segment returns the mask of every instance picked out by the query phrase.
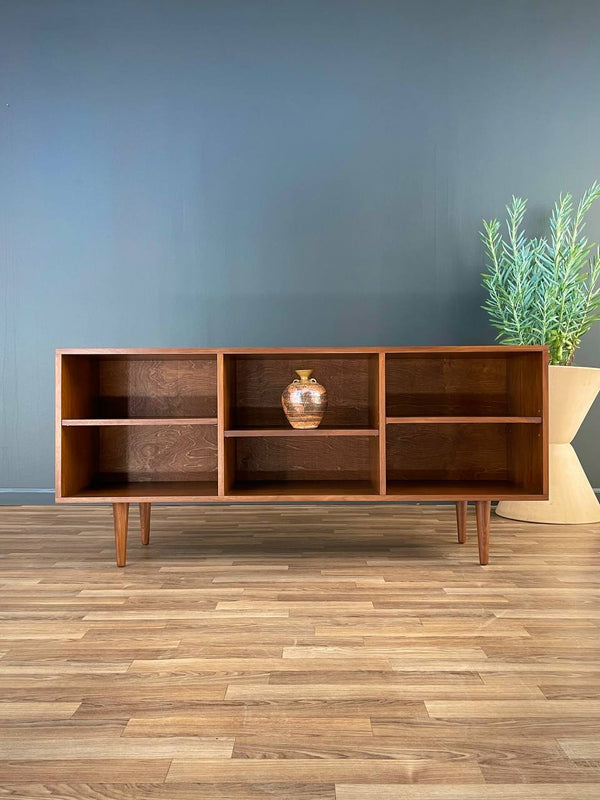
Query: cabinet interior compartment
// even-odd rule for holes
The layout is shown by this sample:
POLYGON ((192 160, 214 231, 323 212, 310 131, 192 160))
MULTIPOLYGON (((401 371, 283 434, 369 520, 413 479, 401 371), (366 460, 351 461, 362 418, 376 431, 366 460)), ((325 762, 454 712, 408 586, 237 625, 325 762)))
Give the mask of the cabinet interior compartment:
POLYGON ((416 424, 388 425, 386 436, 387 486, 388 494, 419 493, 427 494, 443 493, 444 489, 480 491, 495 489, 502 493, 515 493, 534 494, 543 492, 543 437, 541 424, 464 423, 416 424))
POLYGON ((259 436, 225 440, 226 460, 230 466, 229 494, 255 493, 276 494, 375 494, 379 491, 378 482, 378 453, 376 437, 321 437, 315 438, 263 437, 259 436))
POLYGON ((225 355, 229 413, 228 427, 236 429, 288 428, 289 424, 282 409, 281 396, 284 389, 297 377, 295 369, 312 369, 314 378, 327 389, 328 405, 320 428, 373 428, 378 426, 378 354, 342 354, 246 355, 225 355))
POLYGON ((543 390, 542 371, 544 367, 543 352, 483 354, 472 353, 418 353, 387 354, 386 359, 386 413, 388 418, 433 416, 541 416, 543 412, 543 390))
POLYGON ((69 496, 96 490, 101 493, 124 489, 131 492, 159 490, 163 492, 184 493, 217 494, 217 425, 196 425, 154 426, 102 426, 70 427, 62 429, 63 469, 62 477, 63 495, 69 496))
POLYGON ((216 356, 207 354, 190 357, 126 356, 112 355, 64 356, 62 367, 62 419, 147 418, 215 418, 217 413, 217 395, 216 356))

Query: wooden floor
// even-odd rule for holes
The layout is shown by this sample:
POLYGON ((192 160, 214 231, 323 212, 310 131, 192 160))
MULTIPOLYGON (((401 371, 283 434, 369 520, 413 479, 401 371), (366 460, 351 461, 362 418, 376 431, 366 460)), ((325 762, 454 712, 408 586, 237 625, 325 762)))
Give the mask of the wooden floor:
POLYGON ((246 799, 319 800, 478 800, 488 798, 600 798, 600 526, 533 526, 493 517, 490 566, 478 566, 473 510, 469 509, 469 541, 458 545, 452 506, 160 507, 153 509, 152 540, 148 549, 139 544, 137 511, 131 513, 128 567, 114 567, 112 520, 108 506, 0 508, 0 797, 33 798, 176 800, 246 799))

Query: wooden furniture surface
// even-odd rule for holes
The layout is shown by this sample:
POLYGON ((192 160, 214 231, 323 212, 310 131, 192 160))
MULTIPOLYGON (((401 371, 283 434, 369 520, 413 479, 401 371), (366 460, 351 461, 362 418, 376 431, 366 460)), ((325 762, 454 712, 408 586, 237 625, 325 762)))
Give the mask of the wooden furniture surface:
MULTIPOLYGON (((125 564, 128 503, 139 503, 144 509, 143 534, 148 542, 151 502, 276 502, 449 500, 476 503, 481 563, 487 563, 490 500, 546 499, 548 488, 547 350, 543 347, 495 347, 192 349, 61 349, 56 354, 56 501, 73 503, 106 502, 114 504, 117 563, 125 564), (289 426, 280 404, 281 393, 298 368, 310 368, 328 391, 329 407, 319 429, 297 431, 289 426)), ((458 513, 459 541, 465 539, 462 510, 458 513)))

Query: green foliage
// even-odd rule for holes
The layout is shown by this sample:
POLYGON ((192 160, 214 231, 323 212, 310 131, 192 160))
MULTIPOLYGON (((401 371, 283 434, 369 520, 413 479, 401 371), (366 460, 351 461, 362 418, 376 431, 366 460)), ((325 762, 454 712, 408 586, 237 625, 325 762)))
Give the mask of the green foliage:
POLYGON ((596 246, 582 235, 586 215, 593 203, 600 198, 600 184, 595 182, 583 195, 575 209, 572 194, 561 194, 550 216, 550 237, 527 238, 521 227, 526 211, 527 201, 515 196, 507 207, 507 238, 503 237, 498 219, 483 222, 482 238, 487 258, 487 272, 483 273, 483 285, 489 292, 483 307, 488 313, 492 325, 499 331, 497 339, 504 344, 545 344, 549 346, 550 362, 554 364, 570 364, 583 336, 600 318, 600 250, 593 251, 596 246))

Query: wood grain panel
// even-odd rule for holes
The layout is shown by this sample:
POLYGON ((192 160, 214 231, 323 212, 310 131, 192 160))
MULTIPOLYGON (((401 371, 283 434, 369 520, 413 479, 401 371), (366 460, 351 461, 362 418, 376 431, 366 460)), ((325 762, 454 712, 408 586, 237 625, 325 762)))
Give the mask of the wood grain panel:
POLYGON ((287 437, 287 438, 352 436, 371 437, 376 438, 379 434, 378 428, 330 428, 326 426, 313 429, 273 428, 241 429, 225 431, 224 438, 236 438, 287 437))
POLYGON ((99 387, 95 416, 108 417, 217 417, 216 357, 212 356, 177 360, 98 359, 99 387))
POLYGON ((235 480, 235 459, 236 447, 235 442, 227 440, 225 436, 226 431, 234 425, 234 407, 236 390, 235 377, 235 363, 233 359, 219 353, 217 360, 218 390, 218 494, 222 497, 228 493, 235 480))
POLYGON ((145 348, 59 348, 56 352, 60 355, 101 355, 107 358, 117 359, 126 356, 141 360, 152 360, 157 356, 163 359, 192 358, 200 355, 217 354, 265 356, 263 355, 328 355, 334 357, 342 355, 363 355, 385 353, 436 357, 442 355, 461 355, 465 357, 474 357, 485 355, 490 358, 502 358, 511 353, 536 352, 547 352, 547 347, 538 345, 444 345, 440 346, 362 346, 346 347, 244 347, 222 348, 175 348, 171 347, 145 348))
POLYGON ((61 442, 61 454, 58 473, 57 498, 73 496, 93 483, 94 477, 98 470, 99 436, 97 428, 67 428, 63 429, 59 427, 56 432, 61 442))
POLYGON ((484 780, 480 768, 472 762, 457 762, 436 760, 407 756, 394 759, 379 759, 311 758, 307 756, 303 758, 239 758, 224 762, 215 760, 173 759, 165 782, 195 782, 199 784, 213 784, 246 781, 250 783, 299 782, 310 783, 363 781, 373 784, 390 782, 401 783, 411 783, 415 781, 427 783, 453 782, 482 784, 484 780))
POLYGON ((336 800, 596 800, 600 792, 600 784, 588 784, 580 783, 570 786, 564 783, 538 782, 534 785, 519 785, 512 783, 487 784, 483 786, 453 785, 446 783, 436 786, 403 785, 337 784, 336 789, 336 800))
POLYGON ((179 418, 175 417, 139 417, 137 418, 98 418, 62 419, 62 427, 90 427, 113 426, 130 427, 135 426, 178 425, 217 425, 217 417, 205 417, 201 418, 187 417, 183 417, 179 418))
POLYGON ((546 457, 547 449, 547 442, 544 435, 545 427, 542 423, 535 425, 511 425, 507 427, 508 467, 510 480, 517 485, 521 486, 528 494, 536 494, 542 497, 548 492, 546 479, 547 471, 546 457))
POLYGON ((236 459, 236 480, 241 482, 252 481, 285 481, 296 480, 317 481, 346 480, 371 481, 372 471, 371 452, 368 437, 358 437, 275 438, 263 438, 241 439, 237 440, 236 459))
POLYGON ((387 417, 387 424, 435 424, 433 425, 466 423, 471 424, 519 424, 526 423, 535 424, 543 422, 541 416, 438 416, 430 416, 412 417, 407 416, 403 417, 387 417))
POLYGON ((124 480, 120 477, 109 475, 98 475, 99 483, 93 482, 74 494, 69 496, 69 502, 82 503, 93 501, 106 503, 125 502, 141 503, 154 502, 168 502, 175 503, 183 501, 194 502, 204 502, 210 498, 217 498, 217 481, 213 479, 208 481, 196 480, 192 481, 182 480, 144 480, 132 481, 124 480))
POLYGON ((387 474, 389 480, 440 481, 482 480, 505 481, 509 478, 507 444, 507 427, 513 428, 521 426, 449 424, 440 426, 426 425, 387 425, 387 474))
POLYGON ((507 382, 510 413, 515 414, 539 414, 541 423, 530 428, 519 425, 508 431, 508 444, 510 477, 516 483, 523 486, 531 493, 537 494, 541 497, 547 497, 548 487, 548 421, 547 396, 548 362, 547 354, 544 352, 536 354, 523 354, 515 355, 508 359, 507 382))
POLYGON ((463 357, 442 357, 438 358, 423 356, 389 355, 386 360, 386 403, 388 416, 480 415, 508 415, 509 403, 507 389, 507 360, 503 358, 463 357))
POLYGON ((507 359, 507 384, 508 406, 509 413, 516 416, 523 415, 534 415, 542 417, 546 412, 544 406, 544 377, 548 367, 548 358, 545 352, 531 353, 516 354, 507 359))
POLYGON ((69 418, 88 417, 94 414, 99 387, 97 361, 91 357, 81 356, 64 356, 61 361, 61 380, 60 384, 61 396, 60 412, 62 418, 69 418))
POLYGON ((107 771, 102 782, 91 782, 83 783, 71 780, 58 783, 37 783, 25 782, 5 784, 7 796, 24 800, 32 800, 53 798, 63 800, 271 800, 284 797, 288 800, 335 800, 335 784, 272 783, 268 784, 241 782, 222 785, 203 785, 200 794, 198 786, 193 783, 152 783, 153 773, 137 781, 132 780, 127 784, 118 783, 120 775, 113 775, 110 771, 115 762, 107 761, 107 771))
POLYGON ((108 427, 99 429, 99 449, 98 470, 100 482, 133 481, 202 481, 217 480, 217 426, 164 426, 149 427, 108 427))

